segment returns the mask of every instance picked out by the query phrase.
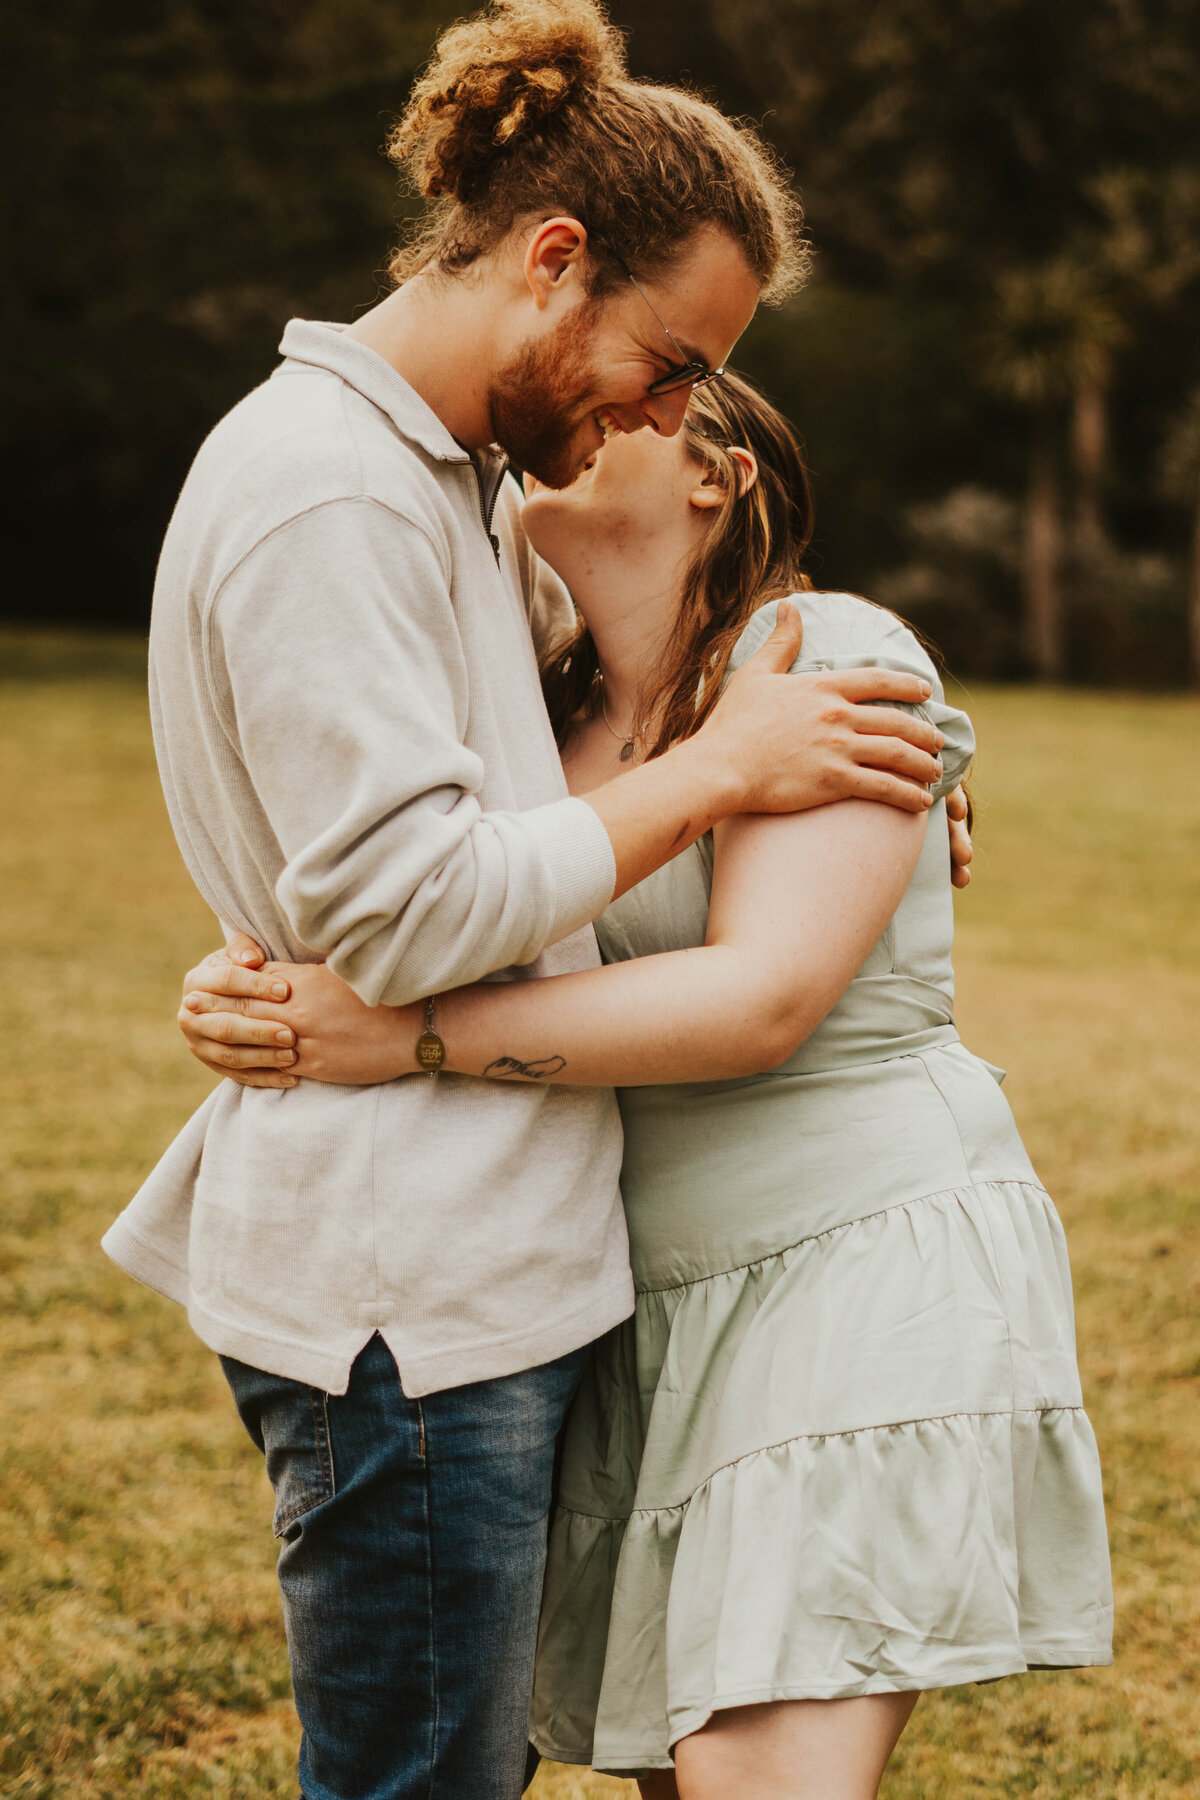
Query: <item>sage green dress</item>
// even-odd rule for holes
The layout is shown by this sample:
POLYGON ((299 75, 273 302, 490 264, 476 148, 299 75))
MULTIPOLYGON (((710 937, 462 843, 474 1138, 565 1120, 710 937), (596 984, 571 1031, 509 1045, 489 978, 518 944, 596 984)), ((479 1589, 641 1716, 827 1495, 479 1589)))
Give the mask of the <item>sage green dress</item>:
MULTIPOLYGON (((671 1765, 671 1746, 722 1708, 797 1697, 841 1697, 982 1681, 1040 1666, 1100 1665, 1111 1660, 1111 1586, 1096 1442, 1080 1401, 1069 1268, 1061 1225, 1021 1143, 994 1069, 966 1051, 953 1025, 952 915, 945 808, 938 800, 917 868, 896 914, 839 1003, 787 1064, 750 1079, 623 1090, 624 1190, 638 1298, 635 1316, 601 1340, 568 1424, 542 1613, 530 1736, 545 1756, 626 1775, 671 1765)), ((610 962, 704 943, 713 849, 701 843, 612 904, 597 927, 610 962)), ((847 595, 803 594, 804 668, 885 665, 937 677, 921 645, 892 615, 847 595)), ((969 723, 936 689, 926 712, 946 731, 944 791, 958 779, 974 747, 969 723)), ((757 650, 774 623, 770 605, 747 626, 736 661, 757 650)))

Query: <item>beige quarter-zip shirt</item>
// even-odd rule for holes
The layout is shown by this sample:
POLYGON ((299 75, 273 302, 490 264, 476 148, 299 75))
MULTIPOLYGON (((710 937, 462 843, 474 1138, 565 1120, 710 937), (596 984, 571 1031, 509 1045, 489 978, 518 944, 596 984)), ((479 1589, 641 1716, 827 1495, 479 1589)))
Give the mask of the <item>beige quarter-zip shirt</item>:
MULTIPOLYGON (((369 1003, 402 1003, 483 977, 527 979, 596 965, 592 927, 615 885, 611 845, 595 812, 567 793, 540 692, 534 645, 570 621, 567 593, 522 538, 518 491, 496 454, 471 458, 392 367, 337 326, 293 320, 282 339, 283 364, 219 424, 198 453, 167 532, 154 597, 149 676, 155 744, 171 821, 193 879, 221 922, 250 931, 276 958, 326 961, 369 1003)), ((212 1349, 333 1392, 345 1391, 353 1358, 376 1331, 387 1340, 411 1396, 532 1367, 589 1341, 633 1309, 619 1190, 620 1126, 611 1092, 415 1075, 369 1089, 302 1083, 293 1090, 254 1090, 223 1082, 187 1125, 103 1242, 129 1273, 187 1305, 193 1327, 212 1349)))

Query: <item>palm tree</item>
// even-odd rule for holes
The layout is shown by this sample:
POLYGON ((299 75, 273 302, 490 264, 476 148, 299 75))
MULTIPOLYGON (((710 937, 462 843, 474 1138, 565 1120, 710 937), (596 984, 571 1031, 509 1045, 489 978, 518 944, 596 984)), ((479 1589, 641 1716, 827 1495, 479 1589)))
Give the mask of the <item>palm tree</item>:
POLYGON ((1170 311, 1200 275, 1200 172, 1188 164, 1160 170, 1120 167, 1107 169, 1089 184, 1089 195, 1099 221, 1086 238, 1075 241, 1074 261, 1089 272, 1091 294, 1083 310, 1092 340, 1085 344, 1075 391, 1074 422, 1076 488, 1076 544, 1082 565, 1099 563, 1108 545, 1101 512, 1107 457, 1107 400, 1112 378, 1113 352, 1130 334, 1125 321, 1139 320, 1143 328, 1157 316, 1170 311))
POLYGON ((1162 489, 1167 496, 1189 507, 1192 517, 1191 548, 1188 587, 1188 623, 1190 675, 1193 685, 1200 687, 1200 387, 1196 387, 1164 441, 1160 465, 1162 489))
POLYGON ((1102 543, 1101 490, 1105 473, 1107 352, 1120 334, 1115 316, 1098 297, 1083 265, 1062 259, 1036 268, 1022 268, 1001 280, 984 350, 992 384, 1029 414, 1029 484, 1025 498, 1024 565, 1024 649, 1038 680, 1060 680, 1065 666, 1065 620, 1063 616, 1063 551, 1065 544, 1060 438, 1066 411, 1074 404, 1074 446, 1081 471, 1079 528, 1102 543))
POLYGON ((1107 486, 1109 441, 1108 418, 1113 372, 1115 329, 1109 342, 1104 335, 1095 335, 1081 343, 1073 387, 1071 433, 1074 480, 1074 548, 1077 567, 1083 571, 1100 567, 1110 547, 1104 516, 1104 497, 1107 486))

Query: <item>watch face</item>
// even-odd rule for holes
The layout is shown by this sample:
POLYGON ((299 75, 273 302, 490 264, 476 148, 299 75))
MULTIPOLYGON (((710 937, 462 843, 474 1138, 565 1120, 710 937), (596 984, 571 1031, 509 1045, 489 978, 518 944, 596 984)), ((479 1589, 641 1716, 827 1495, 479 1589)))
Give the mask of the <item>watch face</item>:
POLYGON ((416 1046, 416 1057, 420 1067, 433 1073, 443 1066, 445 1059, 445 1047, 443 1041, 436 1032, 426 1031, 419 1039, 416 1046))

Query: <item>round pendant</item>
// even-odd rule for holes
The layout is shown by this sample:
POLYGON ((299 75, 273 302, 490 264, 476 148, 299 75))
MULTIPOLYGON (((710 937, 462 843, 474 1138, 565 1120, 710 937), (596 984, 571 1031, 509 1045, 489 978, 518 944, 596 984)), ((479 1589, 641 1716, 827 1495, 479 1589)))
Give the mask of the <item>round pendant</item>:
POLYGON ((624 763, 631 759, 635 750, 635 741, 629 738, 622 746, 619 753, 619 760, 624 763))
POLYGON ((443 1040, 435 1031, 428 1030, 417 1040, 416 1055, 419 1066, 433 1075, 441 1068, 445 1061, 445 1048, 443 1040))

